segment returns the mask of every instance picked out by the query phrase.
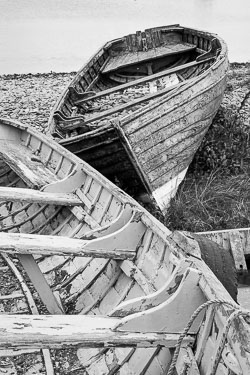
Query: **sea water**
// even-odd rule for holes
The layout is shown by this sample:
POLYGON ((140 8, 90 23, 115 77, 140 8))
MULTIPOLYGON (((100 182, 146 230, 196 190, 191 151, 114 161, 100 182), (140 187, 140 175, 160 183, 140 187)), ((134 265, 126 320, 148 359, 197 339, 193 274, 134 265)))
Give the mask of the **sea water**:
POLYGON ((140 30, 152 27, 178 23, 182 25, 205 30, 219 34, 228 44, 230 61, 245 62, 250 60, 250 47, 249 43, 250 27, 250 4, 248 0, 128 0, 0 0, 0 74, 50 72, 66 72, 78 70, 91 55, 106 41, 140 30))

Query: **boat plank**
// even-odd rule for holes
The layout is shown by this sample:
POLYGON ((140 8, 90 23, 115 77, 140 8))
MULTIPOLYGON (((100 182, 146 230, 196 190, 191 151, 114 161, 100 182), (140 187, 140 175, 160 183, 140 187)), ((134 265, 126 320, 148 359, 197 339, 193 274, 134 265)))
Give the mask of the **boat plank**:
MULTIPOLYGON (((185 169, 188 163, 192 160, 194 152, 197 150, 203 138, 203 137, 207 130, 206 128, 192 139, 190 139, 188 143, 182 143, 178 144, 172 148, 172 152, 168 159, 166 158, 165 163, 164 161, 160 164, 153 170, 148 173, 148 177, 151 182, 152 186, 157 186, 155 187, 161 186, 162 181, 168 182, 175 175, 175 172, 179 172, 185 169)), ((150 170, 149 166, 146 170, 150 170)))
POLYGON ((174 156, 184 149, 188 147, 192 142, 194 138, 198 141, 207 129, 210 124, 210 119, 204 118, 206 119, 201 118, 201 119, 187 127, 182 130, 182 131, 172 135, 170 137, 166 137, 163 141, 148 149, 145 152, 137 154, 138 160, 144 171, 148 173, 164 163, 168 160, 174 158, 174 156))
POLYGON ((185 117, 178 118, 178 114, 175 116, 168 115, 167 118, 165 116, 155 122, 156 129, 152 129, 152 133, 148 136, 147 134, 150 129, 144 128, 139 131, 129 135, 128 139, 135 153, 138 155, 150 149, 164 145, 164 141, 176 136, 181 134, 185 131, 189 131, 189 129, 196 129, 199 130, 199 125, 203 123, 200 121, 209 117, 214 113, 214 109, 217 102, 218 98, 215 97, 208 103, 206 109, 202 112, 197 103, 196 108, 190 108, 190 113, 185 113, 185 117), (141 133, 144 129, 145 133, 145 138, 141 140, 141 133))

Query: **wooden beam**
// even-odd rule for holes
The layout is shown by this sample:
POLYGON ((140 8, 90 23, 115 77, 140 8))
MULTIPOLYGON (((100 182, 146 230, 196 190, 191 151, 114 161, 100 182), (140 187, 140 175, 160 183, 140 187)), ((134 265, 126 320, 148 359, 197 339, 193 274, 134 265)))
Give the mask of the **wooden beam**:
MULTIPOLYGON (((70 315, 72 316, 56 315, 42 315, 33 316, 23 315, 2 315, 0 322, 0 348, 17 349, 24 348, 38 348, 65 349, 71 347, 85 347, 89 348, 100 347, 113 347, 117 346, 124 347, 150 347, 161 346, 173 348, 176 344, 180 334, 154 333, 121 332, 114 330, 121 319, 94 316, 70 315)), ((183 346, 187 346, 194 342, 194 337, 188 334, 183 341, 183 346)))
POLYGON ((80 199, 74 194, 72 193, 53 193, 47 192, 31 189, 20 188, 16 188, 0 187, 0 201, 9 201, 13 202, 18 201, 36 203, 60 205, 71 206, 82 205, 85 203, 80 199))
POLYGON ((99 244, 99 248, 93 245, 91 240, 87 241, 60 236, 34 235, 28 234, 6 233, 0 233, 0 252, 11 254, 34 254, 48 255, 79 256, 103 258, 126 259, 133 259, 135 256, 135 250, 107 248, 107 246, 102 245, 102 241, 98 240, 99 244))
POLYGON ((87 97, 86 93, 78 94, 83 96, 82 98, 74 102, 76 106, 83 103, 100 98, 107 95, 132 87, 136 85, 148 82, 180 71, 189 68, 200 65, 200 64, 211 60, 211 58, 199 62, 195 61, 178 66, 173 68, 167 69, 161 72, 153 74, 149 76, 134 80, 134 81, 130 82, 99 92, 94 95, 90 96, 89 94, 87 97))
POLYGON ((135 257, 136 253, 136 249, 144 233, 146 228, 142 222, 138 219, 138 215, 134 215, 128 223, 118 230, 112 233, 102 237, 90 240, 74 239, 68 237, 18 233, 0 233, 0 251, 6 253, 56 255, 87 256, 103 258, 126 259, 131 259, 135 257))

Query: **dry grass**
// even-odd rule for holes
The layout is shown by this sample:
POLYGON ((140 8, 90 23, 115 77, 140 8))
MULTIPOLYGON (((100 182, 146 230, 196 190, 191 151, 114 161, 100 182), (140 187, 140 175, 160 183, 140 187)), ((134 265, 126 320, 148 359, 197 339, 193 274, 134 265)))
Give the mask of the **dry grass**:
POLYGON ((228 176, 222 173, 221 170, 217 170, 202 178, 196 179, 190 177, 186 179, 180 188, 176 197, 172 199, 170 207, 167 214, 164 219, 165 225, 171 229, 187 230, 194 232, 245 227, 250 227, 250 176, 247 174, 240 174, 233 176, 228 176))

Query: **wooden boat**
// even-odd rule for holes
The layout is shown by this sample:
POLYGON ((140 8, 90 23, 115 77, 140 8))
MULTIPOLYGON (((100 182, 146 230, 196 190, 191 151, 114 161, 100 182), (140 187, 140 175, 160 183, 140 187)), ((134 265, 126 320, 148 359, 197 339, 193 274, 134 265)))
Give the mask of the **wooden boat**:
MULTIPOLYGON (((1 312, 0 331, 0 370, 5 374, 120 374, 250 374, 250 337, 249 312, 240 308, 201 258, 199 243, 189 233, 171 232, 126 194, 77 157, 52 140, 21 124, 10 120, 0 119, 0 271, 1 285, 0 306, 1 312)), ((223 263, 224 276, 233 279, 233 273, 223 263)))
POLYGON ((51 114, 49 121, 50 131, 62 145, 86 161, 103 174, 135 197, 145 190, 152 195, 162 210, 166 207, 170 197, 173 196, 219 107, 226 84, 226 73, 228 65, 226 44, 216 35, 176 25, 149 29, 108 42, 86 63, 60 97, 51 114))

